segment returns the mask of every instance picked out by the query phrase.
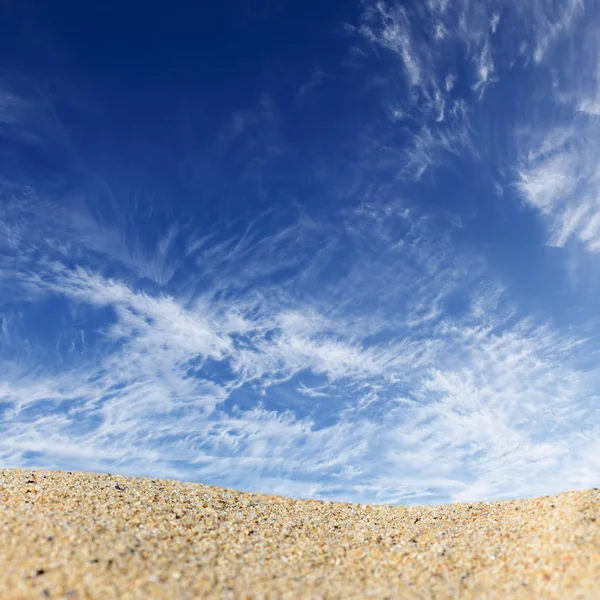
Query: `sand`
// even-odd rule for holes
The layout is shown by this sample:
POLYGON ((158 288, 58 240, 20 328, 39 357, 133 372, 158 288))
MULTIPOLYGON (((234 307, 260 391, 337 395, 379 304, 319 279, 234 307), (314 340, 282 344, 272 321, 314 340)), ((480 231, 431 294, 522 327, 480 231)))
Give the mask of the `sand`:
POLYGON ((15 470, 0 470, 0 599, 31 598, 141 598, 193 599, 198 598, 513 598, 600 599, 600 490, 579 491, 525 500, 423 507, 375 506, 299 500, 241 492, 204 485, 102 474, 15 470))

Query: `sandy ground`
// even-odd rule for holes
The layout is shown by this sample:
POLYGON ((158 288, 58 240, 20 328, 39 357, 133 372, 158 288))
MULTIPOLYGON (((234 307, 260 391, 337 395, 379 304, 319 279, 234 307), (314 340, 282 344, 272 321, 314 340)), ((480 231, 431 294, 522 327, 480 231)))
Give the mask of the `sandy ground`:
POLYGON ((44 471, 0 470, 0 599, 27 598, 141 598, 195 599, 200 598, 515 598, 600 599, 600 490, 579 491, 526 500, 419 507, 375 506, 296 500, 179 482, 97 474, 44 471))

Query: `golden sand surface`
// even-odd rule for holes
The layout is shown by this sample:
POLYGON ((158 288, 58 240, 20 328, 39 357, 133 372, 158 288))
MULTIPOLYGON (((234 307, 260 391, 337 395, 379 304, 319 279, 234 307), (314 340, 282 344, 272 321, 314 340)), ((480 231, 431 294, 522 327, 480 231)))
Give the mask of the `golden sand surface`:
POLYGON ((600 490, 595 489, 515 501, 483 502, 423 507, 381 506, 298 500, 175 481, 102 474, 17 470, 0 470, 0 598, 135 599, 258 598, 397 598, 600 599, 600 490))

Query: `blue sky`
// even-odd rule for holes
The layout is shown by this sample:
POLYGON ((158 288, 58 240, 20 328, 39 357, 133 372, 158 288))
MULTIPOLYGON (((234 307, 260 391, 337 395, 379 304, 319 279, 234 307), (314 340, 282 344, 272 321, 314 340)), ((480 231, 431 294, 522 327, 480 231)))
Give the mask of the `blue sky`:
POLYGON ((0 4, 0 466, 113 472, 172 478, 307 498, 378 503, 437 503, 524 497, 598 485, 600 476, 599 341, 600 239, 600 6, 583 0, 545 1, 312 2, 231 0, 221 3, 165 3, 35 2, 27 0, 0 4))

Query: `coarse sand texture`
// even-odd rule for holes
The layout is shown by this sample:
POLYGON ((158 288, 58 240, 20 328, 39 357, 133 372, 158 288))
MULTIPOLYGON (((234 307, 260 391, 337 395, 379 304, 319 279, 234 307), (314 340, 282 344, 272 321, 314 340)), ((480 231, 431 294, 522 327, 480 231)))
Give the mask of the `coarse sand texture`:
POLYGON ((0 599, 61 598, 69 599, 150 598, 186 599, 207 598, 342 598, 579 599, 600 600, 600 491, 596 489, 523 500, 422 507, 378 506, 297 500, 181 482, 99 474, 19 470, 0 470, 0 599))

